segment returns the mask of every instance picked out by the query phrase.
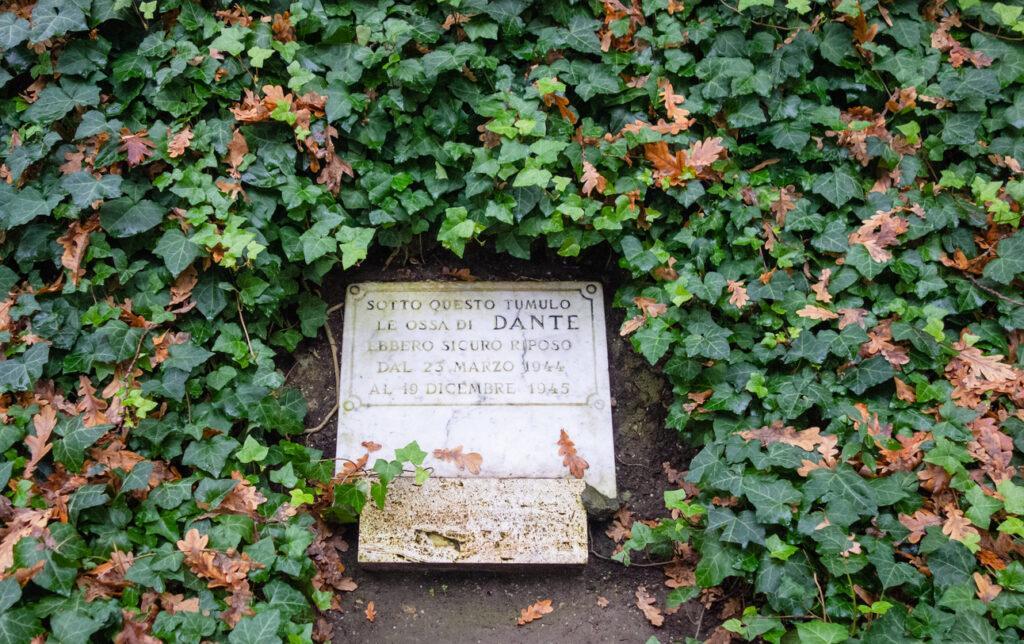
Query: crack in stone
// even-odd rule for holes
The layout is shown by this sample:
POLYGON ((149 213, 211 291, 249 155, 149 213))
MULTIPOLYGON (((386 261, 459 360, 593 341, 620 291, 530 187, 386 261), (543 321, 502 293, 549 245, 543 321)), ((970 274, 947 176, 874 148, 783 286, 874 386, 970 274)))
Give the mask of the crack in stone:
POLYGON ((445 535, 439 532, 430 530, 417 529, 415 534, 418 542, 425 540, 429 541, 432 546, 436 548, 452 548, 457 552, 461 552, 462 546, 462 541, 445 535))

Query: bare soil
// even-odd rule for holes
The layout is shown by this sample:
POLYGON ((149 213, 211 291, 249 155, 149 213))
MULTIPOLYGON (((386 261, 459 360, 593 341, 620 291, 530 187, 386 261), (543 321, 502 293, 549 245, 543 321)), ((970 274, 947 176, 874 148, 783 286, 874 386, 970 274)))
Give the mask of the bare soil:
MULTIPOLYGON (((411 572, 362 570, 356 561, 356 528, 338 527, 351 545, 345 565, 360 587, 341 598, 342 611, 329 613, 336 642, 643 642, 653 635, 666 642, 709 635, 719 620, 695 601, 684 605, 659 628, 651 626, 636 606, 635 592, 642 585, 661 602, 668 591, 660 566, 623 566, 606 558, 616 546, 605 534, 609 520, 592 520, 591 525, 590 563, 579 572, 411 572), (519 610, 540 599, 551 599, 555 611, 528 625, 516 627, 519 610), (371 624, 364 615, 365 605, 372 600, 378 616, 371 624), (598 606, 599 596, 609 600, 605 608, 598 606)), ((692 454, 684 452, 674 431, 664 428, 664 418, 673 393, 659 371, 646 363, 617 332, 623 318, 623 311, 611 308, 611 299, 625 276, 608 252, 594 252, 571 262, 553 255, 539 261, 525 262, 469 248, 463 262, 446 252, 381 254, 367 259, 362 266, 327 279, 322 293, 330 305, 342 302, 346 286, 351 282, 453 279, 451 271, 468 268, 471 277, 482 280, 597 280, 605 285, 619 500, 639 519, 664 516, 663 492, 670 487, 661 463, 683 470, 692 454)), ((326 418, 334 406, 336 394, 328 340, 323 336, 298 350, 288 383, 301 389, 310 403, 307 426, 314 427, 327 420, 322 430, 307 436, 307 444, 333 456, 335 447, 335 422, 326 418)), ((328 321, 336 341, 341 342, 343 311, 338 309, 328 321)))

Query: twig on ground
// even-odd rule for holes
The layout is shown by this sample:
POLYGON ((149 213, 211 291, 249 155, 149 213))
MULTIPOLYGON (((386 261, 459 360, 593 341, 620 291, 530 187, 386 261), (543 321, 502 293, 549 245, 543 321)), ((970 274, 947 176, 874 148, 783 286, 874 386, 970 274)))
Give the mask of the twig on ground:
POLYGON ((826 610, 826 606, 825 597, 821 586, 818 579, 816 571, 813 575, 813 580, 817 588, 821 604, 822 614, 822 621, 829 622, 828 616, 826 610))
POLYGON ((402 246, 399 246, 394 248, 394 249, 389 255, 386 259, 384 263, 384 269, 386 270, 402 250, 402 246))
MULTIPOLYGON (((320 422, 314 427, 305 430, 303 433, 308 434, 315 433, 323 429, 331 420, 339 408, 339 403, 338 396, 340 381, 340 368, 338 360, 338 352, 337 345, 328 320, 324 326, 331 352, 331 357, 334 376, 334 389, 336 396, 335 401, 331 409, 320 422)), ((337 304, 333 309, 341 306, 337 304)), ((328 308, 328 314, 332 311, 328 308)))
POLYGON ((323 429, 333 418, 338 409, 338 404, 336 401, 331 409, 320 423, 314 427, 304 430, 303 434, 310 434, 315 433, 323 429))
POLYGON ((1005 301, 1015 305, 1024 307, 1024 302, 1010 297, 998 292, 990 287, 984 285, 978 280, 972 276, 967 275, 968 280, 972 282, 978 288, 1005 301))
POLYGON ((251 356, 255 361, 256 355, 253 349, 244 316, 239 296, 236 293, 236 304, 240 322, 243 330, 249 352, 251 356))
POLYGON ((1001 33, 994 33, 981 28, 969 23, 965 22, 964 25, 973 30, 1001 40, 1016 42, 1024 41, 1024 37, 1014 37, 1002 35, 1001 33))
POLYGON ((141 353, 141 349, 145 340, 151 329, 144 329, 143 333, 140 337, 134 354, 125 373, 128 381, 130 381, 134 367, 141 353))

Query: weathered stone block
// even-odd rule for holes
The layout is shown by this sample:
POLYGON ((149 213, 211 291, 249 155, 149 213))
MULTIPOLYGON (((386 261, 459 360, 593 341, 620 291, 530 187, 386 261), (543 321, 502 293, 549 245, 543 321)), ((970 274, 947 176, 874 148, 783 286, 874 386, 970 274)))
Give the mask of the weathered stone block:
POLYGON ((573 479, 430 478, 422 487, 414 486, 410 478, 399 478, 391 484, 384 510, 368 503, 360 519, 358 561, 367 567, 392 568, 415 564, 446 568, 502 568, 510 566, 584 565, 588 557, 587 515, 581 500, 584 482, 573 479))

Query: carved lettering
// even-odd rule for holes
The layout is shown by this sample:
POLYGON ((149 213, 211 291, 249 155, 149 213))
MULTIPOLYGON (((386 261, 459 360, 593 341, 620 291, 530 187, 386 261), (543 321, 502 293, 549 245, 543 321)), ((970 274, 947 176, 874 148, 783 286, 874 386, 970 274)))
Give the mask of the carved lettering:
POLYGON ((577 288, 547 293, 525 287, 522 292, 494 290, 481 286, 457 294, 415 289, 391 292, 387 289, 370 292, 352 312, 355 316, 353 345, 370 360, 354 360, 345 381, 353 397, 368 405, 436 404, 447 403, 474 404, 584 404, 595 389, 596 351, 605 349, 594 345, 594 301, 577 288))

